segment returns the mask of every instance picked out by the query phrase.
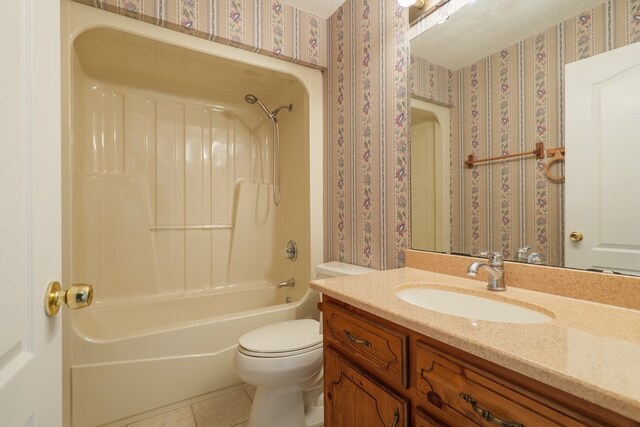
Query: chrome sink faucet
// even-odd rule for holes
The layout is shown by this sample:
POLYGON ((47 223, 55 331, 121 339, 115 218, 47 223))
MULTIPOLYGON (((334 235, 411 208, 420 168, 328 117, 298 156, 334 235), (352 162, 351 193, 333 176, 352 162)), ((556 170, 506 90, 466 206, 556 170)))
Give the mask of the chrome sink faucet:
POLYGON ((487 271, 490 277, 488 282, 487 289, 493 291, 505 291, 506 289, 504 282, 504 271, 503 267, 504 265, 503 254, 499 252, 493 252, 489 253, 481 253, 482 256, 488 256, 488 262, 475 261, 467 268, 467 275, 474 277, 477 275, 478 270, 484 267, 487 271))

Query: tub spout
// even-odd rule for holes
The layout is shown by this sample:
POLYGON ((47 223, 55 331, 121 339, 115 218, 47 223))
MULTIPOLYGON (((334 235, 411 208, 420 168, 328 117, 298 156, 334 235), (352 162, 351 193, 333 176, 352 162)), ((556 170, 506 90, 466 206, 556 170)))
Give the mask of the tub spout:
POLYGON ((279 283, 278 282, 277 287, 278 289, 286 287, 294 287, 295 285, 295 279, 293 278, 290 279, 279 283))

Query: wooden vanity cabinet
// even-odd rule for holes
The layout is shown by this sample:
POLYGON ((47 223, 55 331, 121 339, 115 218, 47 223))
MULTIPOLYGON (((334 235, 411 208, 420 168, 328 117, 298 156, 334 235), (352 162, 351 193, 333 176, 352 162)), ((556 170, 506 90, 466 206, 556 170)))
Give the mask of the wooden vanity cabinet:
POLYGON ((321 305, 323 313, 324 359, 325 427, 453 427, 480 426, 484 427, 609 426, 640 426, 640 424, 608 410, 405 328, 329 297, 325 297, 321 305))
POLYGON ((325 422, 325 427, 408 427, 409 399, 392 389, 406 389, 408 385, 408 335, 395 331, 358 314, 331 303, 325 303, 323 307, 325 422))

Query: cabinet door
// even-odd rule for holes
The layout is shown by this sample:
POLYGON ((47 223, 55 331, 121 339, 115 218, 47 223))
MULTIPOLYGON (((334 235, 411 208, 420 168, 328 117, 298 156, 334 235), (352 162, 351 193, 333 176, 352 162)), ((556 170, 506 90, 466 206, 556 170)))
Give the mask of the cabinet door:
POLYGON ((438 420, 432 416, 427 414, 422 408, 418 408, 415 413, 415 427, 449 427, 449 425, 442 422, 438 420))
POLYGON ((361 369, 344 359, 328 347, 325 352, 325 377, 324 382, 325 404, 325 427, 407 427, 408 401, 367 375, 361 369))

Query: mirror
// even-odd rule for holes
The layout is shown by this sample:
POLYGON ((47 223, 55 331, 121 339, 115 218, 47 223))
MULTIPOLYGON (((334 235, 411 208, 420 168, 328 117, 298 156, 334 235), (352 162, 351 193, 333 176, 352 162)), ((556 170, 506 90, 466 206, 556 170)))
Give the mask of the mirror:
POLYGON ((613 76, 625 76, 624 82, 617 77, 605 78, 579 89, 579 81, 598 67, 600 55, 617 55, 640 44, 640 26, 632 24, 640 18, 630 7, 620 7, 631 1, 607 2, 600 0, 540 0, 533 2, 505 0, 450 1, 439 12, 428 16, 410 29, 413 74, 411 162, 412 202, 412 248, 475 255, 488 250, 504 252, 506 259, 558 266, 611 270, 628 274, 640 274, 640 204, 637 190, 629 188, 629 182, 640 182, 640 172, 634 176, 637 167, 625 159, 640 157, 640 150, 631 141, 632 111, 638 111, 640 106, 628 106, 632 98, 640 99, 640 64, 626 63, 613 76), (602 116, 585 119, 591 104, 599 111, 605 104, 620 109, 605 122, 602 116), (480 160, 523 153, 530 154, 465 166, 469 154, 480 160), (437 119, 435 110, 444 108, 449 112, 450 132, 442 131, 443 119, 437 119), (581 93, 598 92, 596 98, 580 99, 581 93), (578 181, 593 182, 585 188, 573 185, 578 181), (424 143, 425 134, 431 135, 435 142, 424 143), (575 140, 582 127, 589 132, 575 140), (587 217, 594 217, 594 224, 584 224, 587 217), (585 192, 592 192, 594 199, 588 202, 585 192), (434 160, 425 160, 429 149, 434 160), (620 190, 636 192, 631 197, 620 190), (543 148, 534 153, 537 143, 543 148), (605 144, 616 149, 601 149, 605 144), (589 170, 591 175, 577 175, 589 170), (450 196, 435 198, 438 193, 450 196))

